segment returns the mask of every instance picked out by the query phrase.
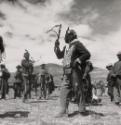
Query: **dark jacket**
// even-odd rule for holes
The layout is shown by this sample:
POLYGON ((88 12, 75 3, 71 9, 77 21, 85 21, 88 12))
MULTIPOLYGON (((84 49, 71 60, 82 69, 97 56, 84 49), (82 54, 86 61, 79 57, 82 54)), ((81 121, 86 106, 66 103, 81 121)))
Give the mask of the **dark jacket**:
MULTIPOLYGON (((82 64, 86 64, 85 63, 89 58, 90 60, 90 56, 91 56, 89 52, 81 42, 76 39, 76 40, 73 41, 75 42, 72 41, 69 46, 69 50, 67 50, 72 52, 69 53, 70 59, 70 65, 72 66, 74 62, 77 58, 79 58, 82 64)), ((65 46, 62 51, 60 49, 58 45, 57 47, 54 48, 56 48, 55 51, 56 55, 58 58, 59 59, 65 58, 66 48, 65 46)))
POLYGON ((28 74, 32 74, 33 72, 33 65, 31 60, 27 60, 23 59, 21 63, 23 69, 23 73, 28 74))
POLYGON ((2 73, 2 77, 0 77, 7 81, 10 77, 10 71, 9 73, 8 69, 5 68, 4 72, 3 70, 2 73))
POLYGON ((15 73, 15 83, 22 83, 23 81, 23 79, 22 72, 18 71, 15 73))

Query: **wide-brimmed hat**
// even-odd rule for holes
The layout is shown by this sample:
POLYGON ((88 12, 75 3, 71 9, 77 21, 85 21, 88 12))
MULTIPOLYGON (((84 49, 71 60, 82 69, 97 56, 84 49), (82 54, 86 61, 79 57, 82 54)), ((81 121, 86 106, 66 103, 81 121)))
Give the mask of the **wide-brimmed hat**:
POLYGON ((110 63, 105 67, 108 68, 113 67, 113 65, 114 64, 110 63))
POLYGON ((121 56, 121 52, 120 50, 117 54, 117 56, 121 56))
POLYGON ((40 65, 42 69, 45 69, 46 67, 46 65, 44 64, 42 64, 40 65))
POLYGON ((17 65, 16 68, 19 69, 23 67, 21 65, 17 65))

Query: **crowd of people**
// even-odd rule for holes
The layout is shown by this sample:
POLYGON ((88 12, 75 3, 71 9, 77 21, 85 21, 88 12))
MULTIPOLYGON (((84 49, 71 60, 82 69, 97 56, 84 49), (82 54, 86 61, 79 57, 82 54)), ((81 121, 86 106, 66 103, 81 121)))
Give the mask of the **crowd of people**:
MULTIPOLYGON (((65 35, 65 40, 66 46, 61 51, 60 47, 59 36, 55 42, 54 51, 58 59, 62 59, 63 57, 63 77, 62 86, 60 92, 60 109, 61 109, 57 117, 61 117, 69 113, 68 108, 70 102, 75 103, 78 105, 78 110, 81 115, 85 115, 86 113, 86 104, 97 103, 101 101, 101 99, 96 96, 97 91, 101 84, 97 85, 92 85, 91 81, 91 77, 90 73, 93 69, 93 65, 90 61, 91 55, 88 49, 78 40, 76 32, 73 30, 68 28, 65 35)), ((35 91, 36 96, 38 87, 40 88, 39 95, 39 99, 43 98, 47 98, 48 95, 52 93, 55 87, 54 84, 53 76, 46 71, 46 66, 44 63, 41 67, 42 72, 38 74, 34 74, 34 67, 33 62, 30 58, 30 54, 27 50, 24 54, 24 58, 21 62, 21 64, 16 67, 16 72, 14 76, 14 82, 13 86, 14 90, 14 98, 19 97, 23 97, 23 102, 24 102, 29 98, 31 98, 31 93, 34 88, 35 91)), ((117 56, 119 60, 113 65, 111 64, 106 66, 106 67, 109 72, 107 78, 108 93, 110 97, 111 101, 114 101, 116 105, 119 105, 121 100, 121 53, 120 51, 117 55, 117 56)), ((0 86, 1 90, 1 99, 5 99, 9 89, 8 80, 10 78, 10 74, 5 65, 1 64, 1 71, 0 78, 1 82, 0 86)), ((4 51, 3 39, 0 37, 1 38, 0 42, 1 46, 0 51, 1 49, 1 56, 4 51)), ((101 91, 104 91, 104 87, 102 87, 101 91)))
MULTIPOLYGON (((48 72, 46 68, 46 64, 42 64, 41 67, 41 72, 35 73, 34 72, 34 67, 33 62, 30 58, 30 54, 27 50, 24 54, 24 59, 21 61, 21 65, 19 65, 16 67, 16 71, 14 75, 14 79, 12 85, 13 83, 12 87, 14 91, 14 99, 16 99, 16 97, 23 98, 23 102, 24 102, 28 99, 31 99, 31 95, 32 91, 34 91, 37 97, 37 92, 39 91, 38 98, 39 99, 41 99, 43 97, 45 99, 52 93, 55 87, 54 85, 53 76, 49 73, 48 72), (38 89, 39 87, 39 90, 38 89)), ((0 67, 0 85, 1 99, 6 99, 7 96, 8 98, 9 90, 9 79, 11 75, 10 73, 4 64, 1 64, 0 67)))
MULTIPOLYGON (((63 86, 60 93, 60 105, 61 109, 57 117, 63 117, 63 116, 68 114, 68 107, 70 102, 76 102, 76 103, 78 106, 79 113, 82 115, 86 115, 87 114, 86 109, 86 104, 89 103, 99 103, 101 102, 101 98, 96 95, 99 91, 97 90, 100 90, 100 95, 98 96, 101 96, 104 91, 105 91, 103 86, 102 86, 100 81, 99 84, 100 85, 93 85, 91 84, 91 80, 90 73, 93 69, 92 63, 90 63, 90 59, 91 55, 89 51, 78 39, 77 35, 75 31, 68 28, 65 35, 65 42, 67 45, 62 49, 64 50, 60 50, 60 44, 59 39, 56 40, 54 49, 57 57, 59 59, 63 58, 63 71, 64 69, 63 78, 64 76, 63 82, 63 86)), ((105 67, 109 70, 108 78, 107 76, 108 86, 108 93, 111 98, 111 101, 114 101, 116 105, 119 105, 121 101, 121 53, 120 51, 117 55, 119 61, 114 64, 114 65, 105 67)))
POLYGON ((107 77, 108 85, 108 93, 110 97, 111 101, 114 101, 116 105, 119 105, 121 101, 121 52, 118 52, 117 55, 118 61, 116 63, 107 65, 106 67, 109 72, 107 77))

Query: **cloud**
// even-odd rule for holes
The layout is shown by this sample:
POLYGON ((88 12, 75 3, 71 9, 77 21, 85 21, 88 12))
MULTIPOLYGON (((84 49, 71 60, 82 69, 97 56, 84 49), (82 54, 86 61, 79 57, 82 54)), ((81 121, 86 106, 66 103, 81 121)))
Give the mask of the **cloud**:
POLYGON ((104 35, 110 33, 108 32, 117 31, 119 30, 119 28, 121 17, 121 1, 119 0, 75 0, 70 12, 69 13, 65 13, 61 14, 61 16, 64 20, 71 21, 73 23, 80 24, 85 23, 90 25, 93 30, 93 33, 96 34, 102 34, 104 35))
POLYGON ((90 36, 92 32, 92 30, 90 26, 85 24, 78 24, 80 25, 76 25, 72 27, 77 33, 79 36, 90 36))
POLYGON ((116 54, 120 49, 121 43, 120 44, 121 36, 120 38, 121 30, 121 1, 119 0, 91 0, 93 1, 87 0, 75 0, 75 2, 72 7, 70 12, 61 14, 61 17, 67 22, 72 24, 70 25, 76 25, 74 28, 76 29, 77 27, 77 31, 80 37, 81 31, 82 31, 81 39, 80 40, 84 43, 91 53, 92 57, 91 59, 95 66, 97 66, 105 68, 105 67, 107 64, 108 63, 117 61, 116 54), (81 26, 85 27, 84 29, 80 27, 81 26))
POLYGON ((120 0, 91 0, 93 1, 87 0, 45 0, 44 2, 40 2, 40 4, 34 4, 30 3, 25 0, 18 0, 19 4, 12 5, 5 2, 0 4, 0 10, 5 16, 7 20, 0 22, 3 26, 1 27, 0 32, 4 38, 6 45, 6 53, 7 57, 5 62, 10 70, 14 72, 16 65, 20 63, 23 56, 24 50, 27 49, 30 51, 32 57, 37 61, 35 64, 38 65, 42 63, 47 63, 52 62, 61 64, 61 60, 59 61, 56 57, 53 50, 54 42, 55 38, 51 37, 45 32, 53 26, 57 24, 63 24, 61 36, 61 47, 65 46, 64 45, 64 40, 63 40, 67 27, 74 28, 77 33, 81 42, 88 48, 92 55, 91 59, 95 66, 103 67, 104 68, 107 63, 114 62, 116 61, 116 54, 119 49, 120 51, 120 46, 121 36, 120 38, 121 30, 121 21, 120 23, 121 15, 121 4, 120 0))
POLYGON ((64 21, 59 19, 58 14, 62 12, 66 12, 70 11, 71 5, 73 4, 73 0, 67 0, 62 2, 61 0, 55 1, 57 0, 47 0, 44 4, 36 5, 31 4, 23 0, 22 0, 17 4, 13 5, 6 2, 4 4, 4 2, 0 4, 0 10, 6 15, 6 19, 3 23, 3 26, 0 31, 4 39, 6 46, 6 58, 5 62, 10 70, 14 72, 16 65, 20 63, 25 49, 28 49, 33 57, 36 59, 34 60, 39 60, 41 55, 41 59, 40 63, 45 62, 45 63, 50 62, 55 62, 60 63, 62 62, 57 60, 54 54, 53 47, 54 43, 50 43, 49 35, 45 32, 54 25, 62 22, 64 21))
POLYGON ((121 41, 120 43, 121 39, 121 28, 116 32, 112 32, 106 35, 95 35, 93 38, 96 40, 94 41, 90 41, 92 40, 87 41, 86 47, 87 45, 88 47, 88 48, 90 51, 92 55, 92 60, 94 64, 95 65, 99 67, 101 67, 105 68, 105 66, 109 63, 115 63, 117 60, 117 56, 115 55, 119 52, 117 51, 121 51, 121 41))

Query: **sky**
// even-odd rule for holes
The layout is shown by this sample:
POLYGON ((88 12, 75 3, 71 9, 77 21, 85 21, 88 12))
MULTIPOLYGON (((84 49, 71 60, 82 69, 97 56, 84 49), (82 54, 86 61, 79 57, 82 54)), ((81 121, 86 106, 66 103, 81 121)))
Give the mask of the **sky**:
POLYGON ((50 34, 49 35, 46 31, 52 27, 57 24, 62 24, 62 29, 60 42, 61 44, 61 49, 64 45, 64 41, 63 38, 66 30, 68 26, 76 31, 78 35, 79 39, 88 49, 91 53, 91 60, 94 66, 104 68, 109 63, 113 63, 117 60, 116 56, 117 52, 121 50, 121 9, 121 0, 63 0, 18 0, 18 2, 13 5, 7 2, 0 2, 0 34, 3 36, 6 48, 6 57, 4 61, 10 71, 15 71, 16 65, 20 64, 23 57, 23 54, 26 48, 29 50, 32 58, 36 61, 35 65, 39 65, 43 63, 54 63, 61 64, 62 60, 58 60, 55 55, 53 50, 55 38, 50 34))

